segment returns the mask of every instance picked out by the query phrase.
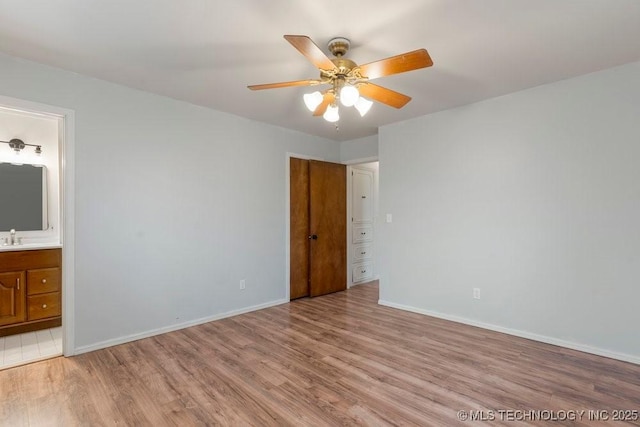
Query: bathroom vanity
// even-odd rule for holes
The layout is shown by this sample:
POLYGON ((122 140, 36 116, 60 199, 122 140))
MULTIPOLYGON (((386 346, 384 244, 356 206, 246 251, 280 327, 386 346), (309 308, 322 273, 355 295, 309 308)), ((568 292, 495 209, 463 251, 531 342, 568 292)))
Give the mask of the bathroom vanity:
POLYGON ((61 247, 56 247, 45 249, 31 249, 15 247, 10 250, 0 251, 0 336, 9 335, 54 327, 61 326, 61 247))

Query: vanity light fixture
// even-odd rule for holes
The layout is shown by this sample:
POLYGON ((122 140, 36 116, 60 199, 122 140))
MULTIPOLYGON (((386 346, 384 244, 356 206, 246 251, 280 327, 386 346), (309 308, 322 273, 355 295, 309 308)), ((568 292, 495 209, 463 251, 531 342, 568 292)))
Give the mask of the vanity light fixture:
POLYGON ((35 147, 35 151, 36 155, 41 155, 42 151, 41 145, 29 144, 19 139, 15 138, 8 141, 0 141, 0 143, 4 143, 9 145, 11 149, 13 149, 16 154, 19 154, 26 146, 35 147))

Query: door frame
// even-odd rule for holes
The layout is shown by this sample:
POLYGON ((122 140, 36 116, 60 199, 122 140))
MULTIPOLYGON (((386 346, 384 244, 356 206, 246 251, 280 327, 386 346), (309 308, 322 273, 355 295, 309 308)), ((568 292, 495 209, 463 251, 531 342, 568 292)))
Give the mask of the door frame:
POLYGON ((33 114, 39 114, 58 118, 60 124, 59 129, 60 177, 59 200, 62 253, 62 314, 63 356, 72 356, 75 352, 75 324, 74 311, 75 298, 74 294, 75 276, 75 229, 74 225, 75 185, 75 110, 60 107, 27 100, 9 97, 0 95, 0 106, 33 114))
POLYGON ((290 247, 290 229, 291 225, 290 210, 290 198, 291 194, 290 187, 290 161, 291 157, 306 160, 311 160, 326 161, 325 158, 290 152, 286 152, 285 155, 285 297, 286 301, 290 301, 290 265, 291 261, 290 258, 291 254, 290 247))
MULTIPOLYGON (((347 166, 347 235, 347 290, 353 286, 352 273, 352 268, 353 250, 350 236, 352 236, 353 230, 353 224, 351 220, 352 216, 352 187, 353 183, 352 174, 353 166, 357 166, 366 163, 379 162, 378 157, 374 156, 375 157, 370 157, 351 160, 343 163, 347 166)), ((374 251, 374 257, 376 253, 376 240, 377 232, 376 228, 377 210, 375 210, 374 223, 373 243, 374 251)), ((374 259, 374 276, 371 280, 377 280, 378 278, 376 264, 374 259)), ((377 196, 374 200, 374 208, 379 201, 377 196)), ((378 181, 379 179, 379 169, 378 171, 378 181)))
MULTIPOLYGON (((285 155, 285 284, 285 299, 290 302, 290 200, 290 157, 308 160, 328 161, 324 159, 326 158, 291 152, 286 152, 285 155)), ((347 182, 345 183, 347 187, 347 230, 345 238, 347 246, 347 263, 346 267, 347 273, 347 290, 352 286, 351 266, 352 252, 350 237, 352 232, 351 215, 352 207, 351 170, 351 166, 356 166, 364 163, 379 162, 378 156, 373 156, 340 162, 347 166, 347 182)), ((375 245, 376 233, 374 229, 374 249, 375 245)), ((376 273, 374 280, 379 277, 376 273)))

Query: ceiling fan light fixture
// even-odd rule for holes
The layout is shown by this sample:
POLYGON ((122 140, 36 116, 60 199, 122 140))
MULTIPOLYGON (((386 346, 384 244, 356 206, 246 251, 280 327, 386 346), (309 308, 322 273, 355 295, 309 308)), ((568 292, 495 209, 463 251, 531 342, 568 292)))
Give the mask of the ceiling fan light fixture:
POLYGON ((323 116, 324 119, 329 122, 335 122, 339 120, 339 115, 338 106, 336 105, 330 105, 327 109, 323 116))
POLYGON ((305 94, 303 97, 304 102, 307 108, 312 112, 314 112, 318 106, 322 103, 323 99, 323 95, 318 91, 309 94, 305 94))
POLYGON ((340 101, 344 106, 349 107, 355 105, 359 98, 359 94, 358 90, 355 86, 349 85, 344 85, 340 91, 340 101))
POLYGON ((359 98, 355 104, 355 108, 357 109, 361 116, 362 117, 364 117, 370 109, 373 103, 373 102, 362 97, 359 97, 359 98))
POLYGON ((361 65, 345 57, 350 47, 350 41, 343 37, 332 38, 327 45, 328 50, 336 57, 331 59, 306 35, 284 35, 285 39, 319 70, 319 79, 308 79, 247 86, 251 90, 258 90, 305 86, 326 85, 331 86, 323 92, 316 91, 303 96, 304 105, 316 116, 322 115, 325 120, 334 123, 339 120, 339 103, 346 107, 355 106, 362 118, 368 113, 374 101, 399 109, 403 107, 410 101, 411 97, 369 82, 374 79, 407 72, 432 66, 433 62, 426 49, 419 49, 361 65), (361 94, 368 98, 363 98, 361 94))

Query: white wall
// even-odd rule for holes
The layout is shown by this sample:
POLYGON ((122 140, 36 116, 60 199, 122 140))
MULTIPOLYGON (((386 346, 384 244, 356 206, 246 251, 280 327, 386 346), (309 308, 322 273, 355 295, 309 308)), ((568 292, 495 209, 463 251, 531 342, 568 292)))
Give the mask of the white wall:
POLYGON ((268 125, 6 56, 0 54, 0 94, 75 110, 75 237, 75 344, 81 351, 198 319, 285 299, 285 166, 286 152, 296 152, 339 162, 339 143, 268 125), (239 291, 239 279, 246 279, 246 290, 239 291))
POLYGON ((347 164, 354 160, 373 159, 378 157, 378 135, 370 136, 348 141, 344 141, 340 143, 340 161, 347 164))
POLYGON ((380 131, 381 216, 393 212, 393 223, 380 226, 381 300, 386 303, 464 320, 629 360, 640 363, 640 340, 638 335, 640 290, 640 63, 635 63, 384 127, 380 131), (481 288, 481 300, 471 299, 473 287, 481 288))
MULTIPOLYGON (((18 231, 17 235, 22 238, 24 244, 40 242, 60 243, 59 224, 59 190, 60 186, 59 167, 59 146, 58 142, 59 130, 59 118, 24 113, 1 107, 2 102, 0 98, 0 140, 7 141, 15 138, 20 139, 27 144, 33 144, 42 146, 42 152, 39 156, 35 154, 35 147, 27 146, 17 155, 7 144, 0 144, 0 162, 44 165, 47 169, 47 186, 49 230, 33 231, 18 231)), ((5 230, 0 230, 0 240, 7 237, 10 233, 5 230)))

